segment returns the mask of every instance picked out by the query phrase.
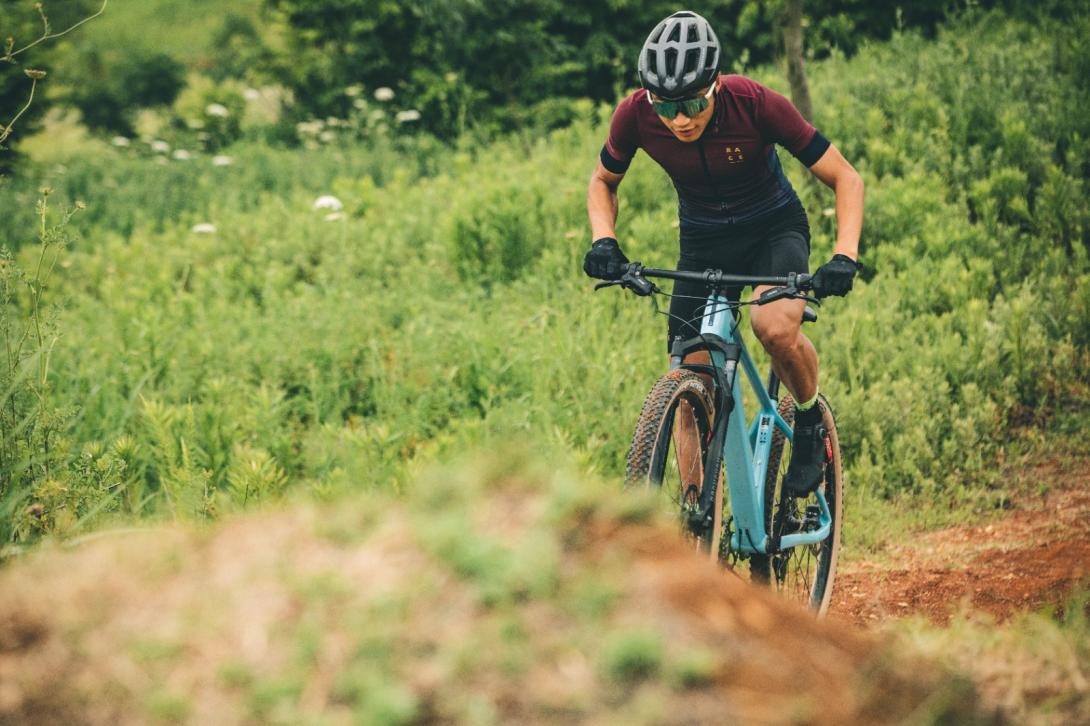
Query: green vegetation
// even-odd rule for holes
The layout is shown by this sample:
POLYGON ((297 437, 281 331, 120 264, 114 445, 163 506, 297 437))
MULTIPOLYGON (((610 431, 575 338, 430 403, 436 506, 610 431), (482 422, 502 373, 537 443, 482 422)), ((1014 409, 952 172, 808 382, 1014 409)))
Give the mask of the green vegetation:
MULTIPOLYGON (((639 492, 619 492, 624 455, 643 396, 663 369, 664 320, 644 301, 610 291, 594 295, 578 264, 588 243, 583 198, 614 99, 632 81, 629 61, 648 24, 673 8, 651 0, 570 11, 562 0, 509 0, 484 24, 481 3, 310 1, 180 2, 111 2, 109 14, 19 60, 50 69, 35 104, 14 128, 26 158, 1 154, 0 237, 0 633, 9 660, 0 721, 413 723, 424 721, 768 721, 769 707, 786 720, 948 722, 1087 721, 1087 596, 1003 626, 964 618, 941 632, 915 621, 895 625, 889 643, 808 618, 694 560, 639 492), (467 32, 456 41, 422 31, 406 46, 359 48, 359 39, 420 19, 424 31, 448 20, 467 32), (361 13, 368 22, 340 25, 329 9, 361 13), (471 79, 482 55, 502 59, 471 79), (231 516, 288 502, 283 511, 231 516), (589 48, 585 66, 562 61, 589 48)), ((902 17, 834 1, 808 3, 816 121, 867 180, 863 278, 849 298, 829 302, 812 332, 822 357, 822 387, 837 408, 848 485, 845 541, 849 557, 946 521, 985 518, 1048 486, 1020 469, 1027 457, 1083 451, 1090 440, 1090 214, 1085 205, 1090 153, 1090 18, 1072 2, 1003 3, 1010 13, 970 11, 940 26, 938 2, 917 3, 902 17)), ((620 234, 631 257, 665 267, 676 259, 675 194, 661 171, 641 154, 624 183, 620 234)), ((785 91, 772 59, 777 4, 716 0, 734 65, 785 91)), ((832 196, 784 159, 812 219, 814 264, 833 248, 832 196)), ((0 124, 26 99, 28 76, 0 66, 0 124)), ((2 28, 33 38, 37 21, 32 3, 0 2, 2 28)), ((51 17, 56 29, 95 11, 98 1, 78 0, 51 17)))
POLYGON ((1090 690, 1085 674, 1090 665, 1090 593, 1082 592, 1072 596, 1059 616, 1049 610, 1024 614, 1002 628, 991 622, 964 616, 941 631, 922 621, 903 621, 891 627, 890 632, 918 652, 948 667, 971 675, 983 697, 994 704, 1014 723, 1081 723, 1090 719, 1090 701, 1085 697, 1090 690))
MULTIPOLYGON (((565 129, 506 137, 496 145, 440 144, 427 136, 405 137, 386 125, 359 141, 332 122, 333 136, 304 150, 271 149, 261 141, 259 121, 216 160, 194 148, 173 156, 133 143, 4 179, 0 218, 7 247, 19 251, 3 265, 3 334, 9 352, 0 386, 7 418, 0 446, 0 534, 10 543, 146 517, 203 518, 292 495, 326 496, 367 488, 399 490, 420 464, 511 439, 527 440, 551 456, 617 479, 640 399, 662 368, 663 322, 642 302, 616 294, 591 295, 577 265, 586 244, 583 198, 586 176, 601 143, 607 107, 586 105, 582 120, 565 129), (42 231, 33 209, 42 185, 54 188, 42 231), (39 257, 57 254, 47 282, 34 283, 39 257), (60 206, 78 200, 88 207, 62 226, 60 206), (318 196, 336 195, 344 209, 314 209, 318 196), (63 252, 56 239, 75 237, 63 252)), ((811 67, 819 125, 860 169, 868 183, 864 282, 846 300, 829 303, 813 333, 823 358, 823 388, 838 408, 854 512, 913 512, 917 524, 986 509, 1007 497, 993 462, 1056 438, 1085 437, 1090 307, 1089 220, 1083 204, 1090 123, 1085 116, 1086 21, 1031 24, 992 14, 965 18, 930 41, 911 33, 811 67)), ((668 266, 676 250, 673 192, 661 171, 641 155, 624 183, 621 233, 630 256, 668 266)), ((833 231, 829 193, 803 184, 797 163, 786 161, 811 213, 815 260, 829 254, 833 231)), ((498 599, 549 585, 487 572, 498 599)), ((483 539, 446 552, 469 573, 493 545, 483 539)), ((765 69, 757 77, 782 89, 778 75, 765 69)), ((875 536, 848 526, 848 541, 875 536)), ((548 561, 548 551, 530 551, 531 562, 548 561)))

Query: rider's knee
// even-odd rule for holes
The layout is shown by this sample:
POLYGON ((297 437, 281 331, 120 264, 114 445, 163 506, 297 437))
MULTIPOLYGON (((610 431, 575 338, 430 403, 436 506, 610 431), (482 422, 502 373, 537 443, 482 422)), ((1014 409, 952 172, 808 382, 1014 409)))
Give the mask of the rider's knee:
POLYGON ((774 357, 787 353, 796 346, 799 333, 799 326, 791 324, 779 319, 771 320, 754 320, 752 326, 755 334, 766 351, 774 357))

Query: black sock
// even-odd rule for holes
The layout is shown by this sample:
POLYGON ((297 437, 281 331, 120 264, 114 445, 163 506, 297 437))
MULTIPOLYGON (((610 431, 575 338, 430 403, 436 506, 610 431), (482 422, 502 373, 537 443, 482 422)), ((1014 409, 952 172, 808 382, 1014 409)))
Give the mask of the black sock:
POLYGON ((823 418, 819 403, 804 411, 796 409, 795 418, 796 425, 812 425, 821 422, 823 418))

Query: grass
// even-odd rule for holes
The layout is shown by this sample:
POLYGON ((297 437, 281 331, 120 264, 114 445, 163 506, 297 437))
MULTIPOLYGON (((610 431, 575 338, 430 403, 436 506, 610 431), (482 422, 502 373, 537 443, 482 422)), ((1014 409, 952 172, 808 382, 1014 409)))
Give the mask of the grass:
POLYGON ((920 621, 901 621, 890 626, 889 630, 927 657, 967 674, 975 683, 986 703, 1014 723, 1064 724, 1085 722, 1090 716, 1090 684, 1085 676, 1090 666, 1090 595, 1086 591, 1072 595, 1059 616, 1050 611, 1023 614, 1007 625, 999 626, 978 615, 966 614, 941 630, 920 621))
MULTIPOLYGON (((253 138, 228 149, 233 164, 215 167, 207 154, 180 161, 137 146, 27 168, 22 178, 8 180, 0 202, 0 238, 16 253, 7 269, 35 265, 34 201, 44 184, 61 203, 86 202, 44 297, 59 330, 41 400, 22 390, 18 417, 27 442, 5 442, 20 483, 1 492, 5 540, 32 541, 47 533, 65 538, 136 519, 203 520, 289 498, 328 498, 367 488, 401 491, 422 466, 525 435, 543 452, 574 459, 585 473, 619 477, 631 427, 644 394, 662 369, 662 321, 642 302, 607 293, 591 296, 577 266, 586 245, 582 202, 586 174, 602 142, 606 108, 566 130, 509 137, 500 147, 440 146, 424 137, 379 136, 303 150, 277 149, 253 138), (312 205, 323 194, 335 194, 345 206, 333 220, 312 205), (34 458, 55 429, 54 460, 34 458), (198 222, 215 225, 211 235, 192 231, 198 222)), ((823 130, 858 164, 868 182, 866 275, 849 298, 829 302, 812 333, 822 357, 822 385, 839 414, 851 517, 886 522, 895 535, 991 513, 1007 488, 993 462, 1036 446, 1024 432, 1078 437, 1086 387, 1090 285, 1079 209, 1058 191, 1080 182, 1080 166, 1066 159, 1052 159, 1019 182, 1004 161, 1024 144, 1054 137, 1078 144, 1082 115, 1030 115, 1040 91, 1025 75, 1036 68, 1061 97, 1073 88, 1068 60, 1038 53, 1049 30, 987 16, 974 27, 974 63, 990 64, 1001 53, 1025 58, 1027 66, 1006 63, 981 86, 964 86, 966 34, 955 27, 932 42, 906 34, 848 61, 834 59, 811 69, 823 130), (1000 85, 1018 92, 1022 121, 992 113, 1000 85), (971 133, 949 108, 993 119, 971 133), (1011 183, 1037 200, 1033 209, 1011 208, 1011 183), (908 81, 926 70, 939 95, 908 81), (913 152, 922 142, 937 151, 922 157, 913 152)), ((669 266, 677 244, 672 190, 665 176, 641 155, 624 181, 621 233, 630 257, 669 266)), ((813 220, 814 265, 831 250, 835 229, 821 211, 832 202, 827 192, 801 183, 802 169, 787 163, 813 220)), ((29 289, 13 276, 5 309, 10 326, 24 320, 29 289)), ((457 554, 468 572, 497 545, 484 540, 457 554)), ((509 581, 496 574, 496 598, 547 583, 509 581)), ((881 545, 869 526, 845 535, 868 551, 881 545)), ((545 550, 522 555, 548 564, 545 550)))
POLYGON ((210 39, 221 26, 226 12, 256 20, 261 8, 261 0, 231 0, 227 2, 217 2, 213 0, 112 0, 102 16, 82 27, 77 42, 84 48, 141 47, 164 52, 190 65, 200 65, 204 56, 208 55, 210 39))

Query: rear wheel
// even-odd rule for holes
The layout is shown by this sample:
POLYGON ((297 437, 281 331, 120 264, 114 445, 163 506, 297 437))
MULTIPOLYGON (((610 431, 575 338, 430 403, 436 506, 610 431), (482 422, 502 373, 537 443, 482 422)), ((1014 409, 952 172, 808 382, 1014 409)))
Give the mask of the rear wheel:
MULTIPOLYGON (((769 584, 789 598, 821 614, 827 610, 831 597, 838 559, 843 508, 843 483, 840 450, 835 419, 825 396, 818 396, 827 436, 825 477, 818 490, 823 492, 832 518, 830 533, 825 540, 812 545, 797 546, 772 555, 754 555, 750 561, 752 580, 769 584)), ((771 534, 781 536, 815 528, 819 507, 816 496, 798 497, 782 496, 782 483, 790 463, 791 445, 782 431, 777 428, 773 436, 765 485, 765 524, 771 534)), ((794 422, 795 404, 788 394, 779 402, 778 411, 790 426, 794 422)))
POLYGON ((637 424, 626 465, 626 486, 651 486, 661 493, 665 508, 679 517, 679 525, 684 535, 692 540, 697 549, 712 559, 717 559, 722 528, 722 475, 716 490, 713 525, 710 530, 695 535, 688 525, 689 514, 698 508, 704 476, 704 466, 713 418, 712 399, 700 377, 691 371, 676 369, 659 378, 646 399, 637 424))

